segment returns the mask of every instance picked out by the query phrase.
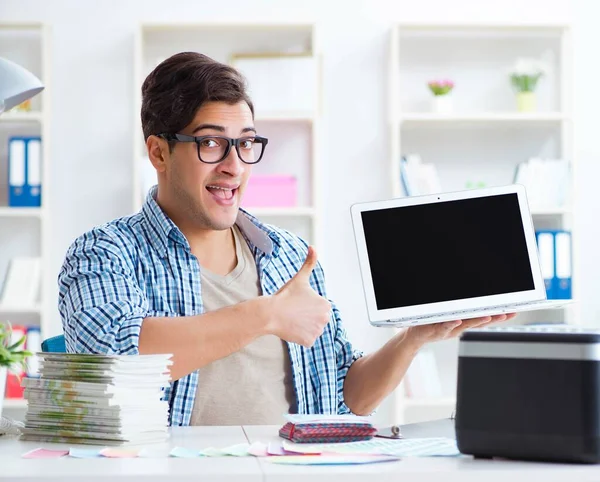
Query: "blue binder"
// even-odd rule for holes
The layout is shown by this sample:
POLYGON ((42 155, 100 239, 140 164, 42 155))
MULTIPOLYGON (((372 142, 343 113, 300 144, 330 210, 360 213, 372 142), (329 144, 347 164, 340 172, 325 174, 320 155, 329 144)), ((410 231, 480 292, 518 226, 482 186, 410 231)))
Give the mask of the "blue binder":
POLYGON ((572 240, 570 231, 559 230, 555 232, 555 296, 556 299, 572 299, 572 240))
POLYGON ((411 187, 409 181, 409 177, 407 169, 407 160, 403 155, 400 161, 400 177, 401 185, 403 192, 403 196, 411 196, 412 192, 411 187))
POLYGON ((41 137, 10 137, 8 145, 8 164, 9 198, 8 203, 10 207, 41 207, 41 194, 42 186, 41 177, 42 163, 41 141, 41 137))
POLYGON ((556 299, 556 286, 557 280, 555 274, 555 235, 554 231, 546 230, 540 230, 535 232, 538 249, 540 264, 546 290, 547 299, 556 299))

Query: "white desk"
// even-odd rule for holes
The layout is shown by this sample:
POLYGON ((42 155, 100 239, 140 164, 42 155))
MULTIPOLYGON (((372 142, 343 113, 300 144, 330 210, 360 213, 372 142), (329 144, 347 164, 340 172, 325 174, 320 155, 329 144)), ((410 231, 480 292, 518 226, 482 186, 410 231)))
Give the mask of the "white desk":
MULTIPOLYGON (((323 480, 330 482, 376 481, 427 482, 431 481, 490 482, 530 482, 541 479, 545 482, 572 481, 600 481, 600 466, 533 463, 502 460, 476 460, 467 456, 452 458, 406 458, 398 462, 373 465, 337 467, 321 466, 287 466, 271 464, 265 459, 235 457, 184 459, 169 458, 157 459, 77 459, 67 458, 43 460, 27 460, 20 457, 29 450, 42 446, 46 448, 69 448, 63 445, 20 441, 0 437, 0 481, 92 481, 113 482, 143 480, 152 481, 226 481, 241 480, 249 482, 258 481, 315 482, 323 480)), ((201 449, 209 446, 220 447, 246 442, 278 440, 276 427, 211 427, 173 428, 171 440, 161 447, 168 448, 176 446, 201 449)), ((403 426, 402 432, 407 437, 453 436, 453 427, 450 420, 403 426)))
MULTIPOLYGON (((14 438, 0 437, 0 481, 50 481, 54 482, 71 481, 91 482, 150 481, 168 482, 173 481, 220 481, 224 482, 242 480, 250 482, 262 482, 263 478, 258 459, 251 457, 238 458, 228 457, 187 459, 179 458, 160 458, 112 459, 101 458, 87 459, 75 459, 67 457, 56 459, 22 459, 22 454, 39 447, 61 449, 68 449, 70 445, 33 442, 21 442, 14 438)), ((169 441, 164 444, 152 444, 145 447, 169 450, 174 447, 196 448, 223 447, 248 442, 243 430, 239 425, 234 427, 178 427, 173 429, 169 441)), ((94 448, 88 445, 79 447, 94 448)))
MULTIPOLYGON (((586 481, 600 481, 600 466, 539 463, 502 460, 477 460, 469 456, 452 457, 405 458, 397 462, 357 466, 288 466, 271 464, 261 459, 261 467, 265 475, 265 482, 281 481, 290 482, 315 482, 319 481, 336 482, 374 481, 381 482, 389 481, 408 482, 452 481, 463 482, 531 482, 538 480, 545 482, 586 481)), ((447 420, 406 425, 402 427, 402 434, 406 437, 454 437, 453 421, 447 420)), ((250 442, 276 440, 276 427, 243 427, 250 442)))

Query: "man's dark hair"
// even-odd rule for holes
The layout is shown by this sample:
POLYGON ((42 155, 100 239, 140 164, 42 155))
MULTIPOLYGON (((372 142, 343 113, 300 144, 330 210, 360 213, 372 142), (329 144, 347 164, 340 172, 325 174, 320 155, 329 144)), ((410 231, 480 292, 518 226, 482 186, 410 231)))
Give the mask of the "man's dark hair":
POLYGON ((216 61, 205 55, 194 52, 183 52, 174 55, 160 63, 147 77, 142 86, 141 120, 144 138, 163 133, 178 133, 192 121, 198 109, 207 102, 218 101, 233 104, 243 101, 247 103, 254 116, 253 105, 246 91, 246 83, 244 77, 232 67, 216 61))

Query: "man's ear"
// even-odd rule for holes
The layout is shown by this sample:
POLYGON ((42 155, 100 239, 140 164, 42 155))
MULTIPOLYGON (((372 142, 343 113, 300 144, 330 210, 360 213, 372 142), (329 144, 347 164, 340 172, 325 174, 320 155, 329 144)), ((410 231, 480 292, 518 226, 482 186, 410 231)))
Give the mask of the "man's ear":
POLYGON ((152 164, 158 173, 165 172, 167 163, 170 157, 169 146, 167 141, 157 136, 151 135, 146 139, 146 145, 149 158, 152 164))

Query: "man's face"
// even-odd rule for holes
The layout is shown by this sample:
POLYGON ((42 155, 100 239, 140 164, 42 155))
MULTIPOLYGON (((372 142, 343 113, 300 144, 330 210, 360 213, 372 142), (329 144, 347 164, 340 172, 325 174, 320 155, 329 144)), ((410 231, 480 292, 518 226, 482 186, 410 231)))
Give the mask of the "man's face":
MULTIPOLYGON (((235 223, 241 199, 251 171, 252 166, 241 161, 234 145, 224 160, 215 164, 208 164, 199 160, 197 143, 191 142, 177 142, 171 155, 165 174, 168 188, 180 209, 202 229, 223 230, 230 228, 235 223)), ((202 136, 213 135, 234 138, 253 136, 255 132, 252 114, 248 105, 244 102, 231 105, 223 102, 210 102, 203 105, 198 111, 193 121, 180 133, 193 136, 202 136)), ((216 144, 207 139, 202 147, 208 151, 216 144)))

